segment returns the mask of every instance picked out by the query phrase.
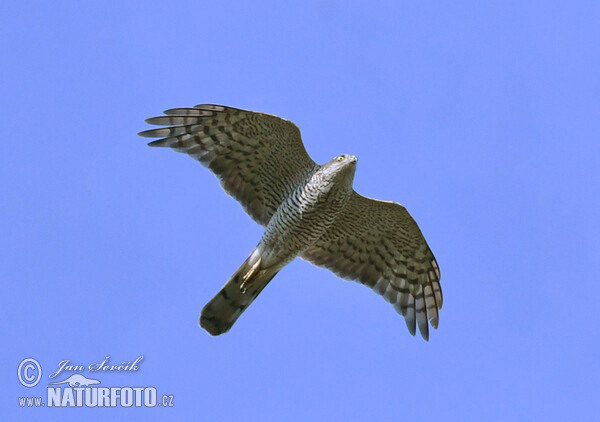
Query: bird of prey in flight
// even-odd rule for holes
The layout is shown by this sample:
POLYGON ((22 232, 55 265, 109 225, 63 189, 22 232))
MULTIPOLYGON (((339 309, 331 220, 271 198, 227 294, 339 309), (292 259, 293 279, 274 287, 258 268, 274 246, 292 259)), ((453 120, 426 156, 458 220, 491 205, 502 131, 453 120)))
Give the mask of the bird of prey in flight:
POLYGON ((167 109, 163 116, 146 119, 149 124, 167 126, 140 132, 141 137, 160 138, 148 144, 154 147, 168 147, 187 154, 214 172, 225 191, 239 201, 247 213, 266 229, 257 246, 221 290, 202 310, 199 324, 213 336, 225 333, 279 271, 297 257, 329 269, 342 278, 358 281, 383 296, 402 315, 411 334, 415 334, 417 324, 423 339, 429 339, 429 324, 437 329, 442 301, 439 267, 417 224, 402 205, 395 202, 372 199, 356 193, 353 188, 357 157, 347 154, 339 155, 323 165, 316 164, 305 150, 298 127, 291 122, 273 115, 217 105, 204 104, 188 108, 167 109))

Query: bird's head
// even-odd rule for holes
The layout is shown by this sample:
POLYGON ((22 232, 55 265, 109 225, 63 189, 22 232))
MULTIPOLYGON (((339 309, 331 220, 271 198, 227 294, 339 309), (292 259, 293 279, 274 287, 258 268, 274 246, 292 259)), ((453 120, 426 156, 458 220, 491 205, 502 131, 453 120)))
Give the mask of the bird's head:
POLYGON ((352 186, 354 176, 356 168, 356 164, 358 160, 356 156, 348 154, 341 154, 331 160, 322 166, 321 169, 326 178, 332 181, 337 185, 344 185, 350 187, 352 186))

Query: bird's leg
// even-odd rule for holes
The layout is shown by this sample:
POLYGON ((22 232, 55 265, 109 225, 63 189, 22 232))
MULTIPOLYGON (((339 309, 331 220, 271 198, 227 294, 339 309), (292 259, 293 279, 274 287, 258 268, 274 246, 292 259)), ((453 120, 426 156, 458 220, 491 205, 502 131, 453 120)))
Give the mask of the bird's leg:
POLYGON ((249 271, 243 276, 243 280, 241 284, 240 285, 240 291, 241 291, 243 295, 246 291, 246 286, 250 278, 255 275, 256 272, 260 266, 262 258, 259 258, 255 264, 253 264, 249 271))

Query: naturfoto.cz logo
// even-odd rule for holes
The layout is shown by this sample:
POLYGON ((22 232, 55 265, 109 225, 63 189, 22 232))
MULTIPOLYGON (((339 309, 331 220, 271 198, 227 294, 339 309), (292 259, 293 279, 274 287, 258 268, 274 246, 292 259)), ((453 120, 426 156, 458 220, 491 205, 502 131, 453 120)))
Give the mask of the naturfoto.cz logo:
MULTIPOLYGON (((59 363, 59 369, 49 375, 50 381, 59 375, 64 376, 69 372, 78 371, 61 380, 49 382, 46 388, 45 400, 41 397, 19 397, 19 407, 173 407, 173 395, 167 394, 159 395, 156 388, 152 386, 143 387, 135 386, 102 386, 99 379, 86 376, 80 373, 86 370, 85 366, 71 364, 70 360, 64 360, 59 363)), ((32 388, 39 384, 42 379, 42 366, 36 359, 27 358, 20 363, 18 369, 18 379, 23 386, 32 388)), ((101 363, 94 363, 87 366, 89 372, 135 372, 139 369, 139 365, 143 359, 143 355, 132 361, 122 362, 116 365, 110 364, 110 358, 106 357, 101 363)))

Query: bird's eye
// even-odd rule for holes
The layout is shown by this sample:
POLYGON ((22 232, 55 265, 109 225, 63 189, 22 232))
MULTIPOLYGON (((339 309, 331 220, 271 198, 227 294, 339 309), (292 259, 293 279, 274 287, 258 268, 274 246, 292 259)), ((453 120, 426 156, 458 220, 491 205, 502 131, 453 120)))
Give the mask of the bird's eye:
POLYGON ((338 162, 339 162, 343 161, 345 157, 342 155, 341 155, 336 158, 338 162))

